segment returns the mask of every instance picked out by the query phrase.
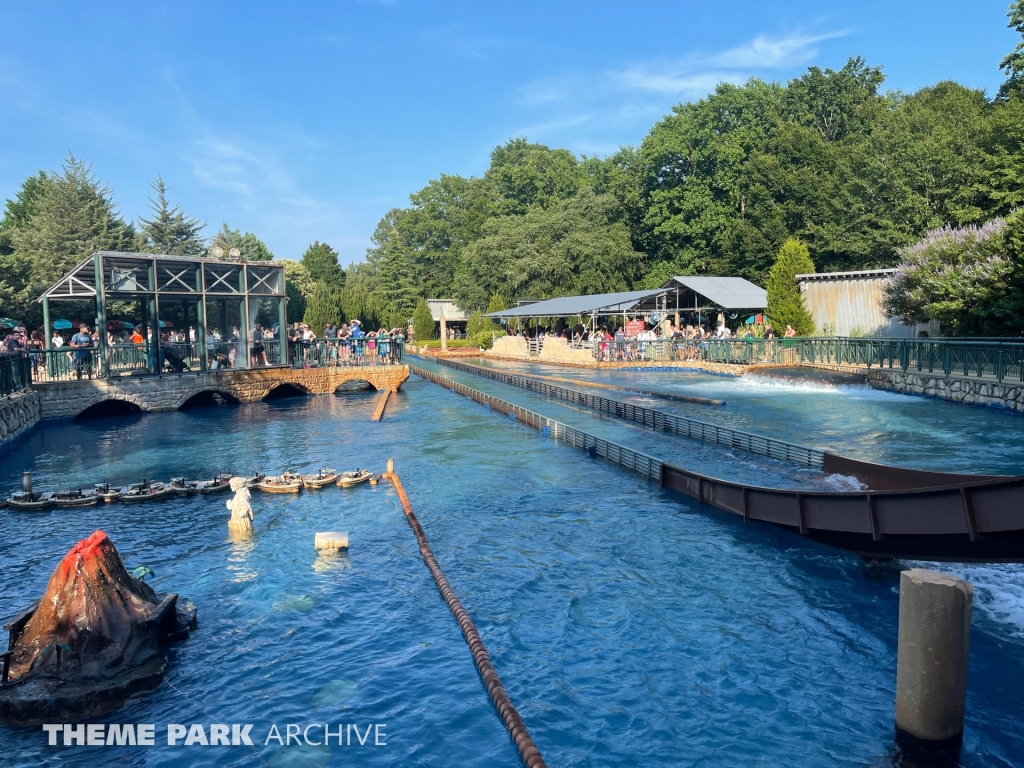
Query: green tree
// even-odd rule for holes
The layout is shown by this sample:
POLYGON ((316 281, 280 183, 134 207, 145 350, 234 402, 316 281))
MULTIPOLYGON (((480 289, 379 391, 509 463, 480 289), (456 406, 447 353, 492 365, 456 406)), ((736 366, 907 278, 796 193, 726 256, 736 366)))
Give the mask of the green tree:
POLYGON ((285 259, 283 263, 285 268, 285 281, 287 301, 287 322, 292 323, 302 321, 305 313, 307 301, 313 290, 315 284, 304 266, 301 263, 285 259))
POLYGON ((345 283, 345 274, 338 261, 338 253, 326 243, 315 241, 307 249, 301 259, 301 263, 310 277, 315 282, 322 282, 339 289, 343 288, 345 283))
POLYGON ((435 323, 426 300, 421 298, 417 303, 412 317, 413 323, 413 333, 416 342, 421 344, 432 339, 434 333, 435 323))
POLYGON ((6 200, 4 215, 0 222, 0 257, 14 252, 11 239, 15 230, 26 225, 31 217, 38 210, 38 203, 51 183, 51 179, 46 172, 41 170, 34 176, 29 176, 22 184, 15 198, 6 200))
POLYGON ((207 224, 188 216, 176 205, 171 207, 166 196, 167 186, 159 174, 150 184, 157 196, 155 200, 150 198, 149 205, 153 213, 153 219, 140 218, 139 234, 142 238, 144 251, 150 253, 200 257, 206 254, 206 241, 200 234, 207 224))
MULTIPOLYGON (((1000 69, 1005 72, 1007 79, 1002 85, 998 93, 998 98, 1003 99, 1008 98, 1010 94, 1018 91, 1024 81, 1024 38, 1016 46, 1013 51, 1006 55, 1000 62, 1000 69)), ((1024 0, 1015 0, 1009 7, 1009 11, 1007 15, 1009 22, 1008 26, 1024 37, 1024 0)))
POLYGON ((135 231, 121 219, 112 200, 110 189, 94 178, 89 165, 69 154, 60 173, 50 173, 41 195, 32 202, 33 210, 26 223, 14 229, 11 236, 20 287, 0 288, 0 296, 12 314, 32 326, 41 322, 41 310, 34 299, 86 257, 100 250, 127 250, 134 241, 135 231))
POLYGON ((324 329, 327 323, 332 323, 336 326, 340 324, 342 319, 342 302, 339 290, 333 286, 325 283, 316 283, 308 299, 303 320, 318 337, 322 337, 324 329))
POLYGON ((804 336, 812 334, 815 329, 814 319, 806 308, 795 275, 815 273, 815 269, 807 248, 799 239, 791 238, 785 242, 779 252, 775 263, 769 273, 767 284, 767 314, 773 326, 780 332, 788 325, 796 331, 797 335, 804 336))
POLYGON ((222 227, 215 236, 212 243, 212 247, 220 247, 225 254, 221 257, 226 259, 231 248, 237 248, 241 253, 241 259, 248 261, 270 261, 274 260, 274 255, 258 237, 250 232, 242 233, 238 230, 231 230, 226 223, 222 223, 222 227))

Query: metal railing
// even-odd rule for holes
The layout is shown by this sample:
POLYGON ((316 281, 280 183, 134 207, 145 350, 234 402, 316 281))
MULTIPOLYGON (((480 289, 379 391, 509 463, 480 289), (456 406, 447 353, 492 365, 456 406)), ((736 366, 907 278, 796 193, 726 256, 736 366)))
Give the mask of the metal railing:
MULTIPOLYGON (((208 342, 206 370, 247 369, 286 365, 297 367, 368 366, 402 364, 405 356, 405 345, 402 337, 340 340, 317 339, 288 345, 288 362, 282 361, 280 339, 252 340, 247 344, 239 340, 208 342)), ((160 373, 198 372, 202 370, 202 352, 199 342, 169 342, 159 344, 159 363, 155 347, 148 343, 137 344, 121 343, 110 345, 106 351, 106 376, 115 377, 160 373)), ((68 346, 53 349, 34 351, 24 356, 30 366, 29 381, 39 383, 95 379, 103 376, 99 349, 95 347, 75 349, 68 346)))
POLYGON ((0 399, 25 391, 29 388, 32 382, 32 370, 34 363, 28 354, 22 353, 14 353, 10 354, 0 354, 0 399))
POLYGON ((616 443, 608 441, 521 407, 471 388, 447 378, 422 369, 416 366, 409 366, 413 373, 487 406, 493 410, 507 415, 531 427, 547 433, 553 438, 573 447, 585 451, 592 457, 599 456, 610 462, 628 469, 656 482, 660 483, 663 461, 616 443))
POLYGON ((439 358, 435 362, 456 370, 494 380, 546 396, 589 408, 658 431, 671 432, 680 436, 716 444, 766 457, 820 470, 824 461, 824 451, 726 427, 687 418, 551 384, 526 377, 439 358))
POLYGON ((813 337, 809 338, 744 339, 636 340, 595 340, 583 342, 600 362, 659 361, 695 361, 747 365, 758 363, 785 364, 822 364, 873 367, 991 379, 998 381, 1024 381, 1024 340, 915 339, 813 337))
POLYGON ((296 368, 367 366, 402 364, 405 358, 405 338, 377 337, 378 338, 338 339, 315 339, 307 341, 300 340, 289 344, 290 364, 296 368))

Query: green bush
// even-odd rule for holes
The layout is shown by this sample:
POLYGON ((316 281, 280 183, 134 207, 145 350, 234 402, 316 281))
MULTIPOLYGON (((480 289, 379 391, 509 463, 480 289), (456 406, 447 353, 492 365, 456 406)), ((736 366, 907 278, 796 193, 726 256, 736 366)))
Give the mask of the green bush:
MULTIPOLYGON (((476 346, 475 340, 470 339, 454 339, 447 342, 447 348, 458 348, 476 346)), ((428 348, 441 348, 441 340, 432 340, 421 345, 428 348)))
POLYGON ((413 331, 415 340, 420 343, 428 342, 432 339, 434 331, 434 321, 428 305, 425 299, 420 298, 416 305, 413 315, 413 331))
POLYGON ((814 273, 815 268, 805 244, 797 238, 791 238, 783 244, 769 273, 767 284, 767 314, 778 336, 784 332, 786 325, 790 325, 800 337, 814 334, 815 326, 813 318, 806 308, 795 275, 814 273))

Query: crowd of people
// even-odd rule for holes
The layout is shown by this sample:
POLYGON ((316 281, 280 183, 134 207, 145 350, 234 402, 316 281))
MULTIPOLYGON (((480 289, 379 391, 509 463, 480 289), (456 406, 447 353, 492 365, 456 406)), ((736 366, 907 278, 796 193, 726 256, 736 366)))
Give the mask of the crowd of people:
MULTIPOLYGON (((295 323, 287 328, 287 337, 292 350, 291 364, 303 367, 322 366, 390 364, 401 361, 401 344, 406 339, 403 329, 395 328, 364 332, 358 319, 338 327, 328 323, 322 337, 317 337, 307 324, 295 323)), ((106 339, 111 370, 150 369, 177 372, 194 369, 200 355, 196 328, 192 325, 186 330, 160 329, 160 365, 156 366, 152 327, 145 329, 140 325, 128 327, 112 323, 108 328, 106 339)), ((94 365, 96 352, 100 345, 99 330, 83 324, 66 339, 60 330, 54 329, 50 341, 51 348, 63 357, 52 356, 50 367, 57 362, 59 379, 71 373, 76 379, 91 378, 98 374, 94 365)), ((244 343, 239 326, 232 326, 223 333, 216 326, 206 330, 207 366, 209 370, 237 368, 239 354, 245 355, 244 343)), ((42 329, 27 333, 25 327, 15 327, 0 342, 0 355, 28 355, 31 362, 33 378, 44 378, 40 370, 46 371, 46 345, 42 329)), ((248 333, 248 367, 254 367, 280 364, 279 329, 255 324, 248 333)))
MULTIPOLYGON (((534 339, 560 338, 574 346, 588 345, 594 348, 597 359, 604 361, 645 359, 653 352, 660 358, 681 359, 699 359, 711 340, 744 339, 763 339, 770 342, 775 338, 775 329, 767 322, 757 330, 746 324, 740 329, 732 330, 723 322, 713 328, 709 325, 699 324, 678 325, 668 322, 663 325, 644 323, 639 327, 604 325, 589 329, 583 326, 550 328, 541 326, 530 329, 509 329, 508 333, 534 339)), ((786 325, 785 338, 793 338, 796 334, 791 325, 786 325)))
POLYGON ((381 327, 377 330, 363 331, 361 320, 353 319, 348 323, 336 326, 332 323, 326 324, 322 337, 317 337, 306 323, 294 323, 289 330, 288 338, 292 351, 292 363, 303 367, 320 366, 334 367, 349 365, 373 365, 398 363, 401 358, 401 344, 406 339, 402 329, 381 327))

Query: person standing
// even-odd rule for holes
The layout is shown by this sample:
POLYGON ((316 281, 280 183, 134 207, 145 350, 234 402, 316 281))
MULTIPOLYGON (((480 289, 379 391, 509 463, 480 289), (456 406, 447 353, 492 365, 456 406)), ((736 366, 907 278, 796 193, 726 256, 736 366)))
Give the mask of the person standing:
POLYGON ((89 334, 88 327, 83 323, 79 328, 79 332, 72 336, 70 344, 73 350, 72 355, 75 367, 76 379, 81 380, 84 370, 90 379, 92 375, 92 354, 90 350, 93 345, 93 337, 89 334))

